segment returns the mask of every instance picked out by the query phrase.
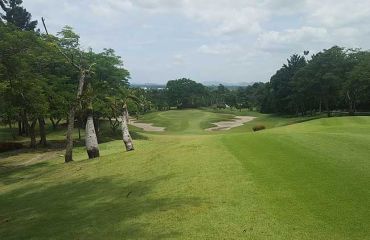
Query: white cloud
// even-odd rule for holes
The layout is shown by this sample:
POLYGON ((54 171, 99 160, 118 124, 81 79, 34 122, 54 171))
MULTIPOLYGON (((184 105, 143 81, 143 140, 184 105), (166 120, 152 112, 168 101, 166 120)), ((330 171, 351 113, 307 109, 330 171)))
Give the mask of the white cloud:
POLYGON ((288 29, 280 32, 276 31, 269 31, 262 33, 259 37, 257 41, 257 45, 261 48, 267 50, 285 49, 289 49, 303 47, 310 45, 313 43, 327 42, 330 38, 328 31, 324 28, 317 28, 304 26, 298 29, 288 29))
POLYGON ((199 46, 198 52, 206 54, 218 55, 229 54, 237 52, 243 49, 239 46, 235 44, 215 44, 209 45, 205 44, 200 47, 199 46))
POLYGON ((309 0, 306 5, 307 21, 310 23, 327 27, 332 28, 342 27, 350 25, 357 25, 370 24, 366 20, 370 20, 370 1, 366 0, 355 0, 357 1, 349 0, 309 0))
POLYGON ((183 65, 185 62, 184 56, 181 54, 176 54, 175 56, 174 54, 173 60, 173 64, 178 65, 183 65))
POLYGON ((179 73, 182 75, 197 76, 199 80, 208 81, 215 76, 225 77, 224 81, 249 81, 268 80, 271 74, 290 54, 307 50, 315 51, 335 45, 370 49, 370 0, 102 0, 63 0, 28 0, 23 3, 35 18, 46 17, 50 32, 57 32, 66 24, 73 26, 80 35, 84 45, 96 48, 111 47, 124 57, 132 73, 133 81, 147 81, 139 77, 153 79, 153 81, 165 81, 179 73), (149 63, 144 59, 153 59, 149 63))

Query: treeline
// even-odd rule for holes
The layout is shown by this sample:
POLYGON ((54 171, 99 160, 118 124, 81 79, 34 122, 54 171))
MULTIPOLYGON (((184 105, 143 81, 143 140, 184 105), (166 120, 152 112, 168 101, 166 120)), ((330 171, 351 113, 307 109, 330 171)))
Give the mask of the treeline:
MULTIPOLYGON (((49 119, 55 129, 65 120, 68 124, 66 161, 72 161, 73 138, 72 134, 75 122, 80 126, 86 129, 86 146, 90 157, 95 157, 99 155, 96 135, 99 131, 99 119, 109 119, 112 131, 116 131, 122 121, 127 125, 128 108, 135 112, 140 110, 140 91, 129 88, 130 73, 123 67, 123 62, 113 49, 105 49, 101 52, 96 52, 91 49, 83 49, 80 44, 80 37, 71 27, 66 26, 55 36, 47 34, 46 24, 44 34, 37 28, 37 21, 31 21, 31 15, 21 5, 22 1, 8 1, 0 0, 0 4, 2 11, 0 25, 0 120, 11 128, 15 138, 15 134, 30 137, 31 147, 36 147, 36 126, 39 130, 41 146, 47 144, 45 128, 45 123, 49 119)), ((126 125, 122 127, 125 144, 132 144, 126 125)))
POLYGON ((347 49, 336 46, 318 53, 307 59, 308 51, 303 56, 296 54, 290 57, 287 61, 271 78, 268 83, 255 83, 247 87, 231 90, 221 85, 215 88, 207 87, 188 79, 182 79, 169 81, 165 89, 147 91, 147 97, 156 109, 163 110, 173 107, 181 108, 198 107, 207 107, 212 106, 222 108, 227 106, 239 109, 246 108, 266 113, 273 113, 291 115, 310 115, 325 112, 329 115, 334 111, 345 112, 352 115, 362 111, 370 111, 370 52, 357 49, 347 49))
POLYGON ((210 107, 217 108, 226 108, 228 107, 237 109, 241 109, 245 108, 258 111, 260 108, 260 104, 263 100, 265 95, 264 83, 256 83, 245 88, 241 87, 235 90, 230 89, 221 84, 217 86, 209 87, 195 81, 185 78, 182 79, 170 80, 163 89, 151 89, 144 91, 146 101, 148 105, 146 109, 157 110, 161 111, 173 108, 181 109, 188 108, 210 107))
POLYGON ((370 111, 370 52, 357 49, 347 49, 336 46, 330 48, 313 55, 311 59, 306 60, 305 56, 295 55, 291 56, 287 63, 280 69, 276 73, 266 85, 266 94, 262 109, 262 111, 286 114, 298 114, 305 115, 325 111, 329 116, 332 111, 345 111, 351 114, 360 111, 370 111))

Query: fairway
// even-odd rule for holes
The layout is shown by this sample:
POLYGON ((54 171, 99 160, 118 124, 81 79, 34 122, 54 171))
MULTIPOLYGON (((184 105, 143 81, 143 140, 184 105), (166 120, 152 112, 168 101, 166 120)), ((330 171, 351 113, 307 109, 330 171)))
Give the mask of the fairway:
POLYGON ((75 149, 75 162, 64 165, 63 150, 4 152, 0 156, 0 239, 213 239, 356 239, 361 240, 370 238, 370 117, 354 117, 326 118, 309 121, 303 118, 285 118, 246 112, 221 112, 201 110, 178 110, 145 114, 138 120, 167 128, 164 132, 149 133, 133 128, 146 138, 135 140, 136 151, 125 153, 122 141, 113 141, 100 144, 101 157, 96 160, 87 160, 85 149, 81 147, 75 149), (215 122, 232 119, 236 114, 258 117, 252 121, 229 131, 211 132, 205 130, 215 122), (267 130, 253 133, 250 128, 258 124, 267 125, 267 130))

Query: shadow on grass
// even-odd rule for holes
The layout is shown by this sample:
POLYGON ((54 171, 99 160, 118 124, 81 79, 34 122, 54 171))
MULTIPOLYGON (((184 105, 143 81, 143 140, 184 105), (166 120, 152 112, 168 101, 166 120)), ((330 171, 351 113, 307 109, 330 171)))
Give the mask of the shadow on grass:
POLYGON ((194 198, 154 197, 151 193, 156 185, 163 181, 169 180, 172 176, 164 176, 140 181, 130 182, 120 176, 112 176, 86 180, 79 180, 55 183, 31 183, 24 187, 2 194, 0 201, 0 239, 161 239, 181 237, 181 233, 172 231, 169 226, 164 226, 153 221, 153 215, 157 219, 171 211, 188 206, 196 206, 200 204, 200 199, 194 198), (147 219, 148 214, 151 220, 147 219))
POLYGON ((31 181, 38 176, 42 175, 42 173, 48 171, 48 170, 44 168, 50 165, 46 162, 41 162, 30 165, 26 165, 22 164, 16 165, 7 165, 1 164, 0 167, 0 183, 6 185, 8 185, 22 181, 31 181))
MULTIPOLYGON (((65 151, 66 141, 64 140, 47 140, 47 146, 45 147, 38 145, 36 149, 28 147, 26 144, 23 144, 23 148, 15 150, 6 151, 4 152, 0 152, 0 169, 1 167, 1 160, 5 159, 9 157, 15 156, 27 153, 36 153, 41 154, 50 152, 55 151, 65 151)), ((111 141, 122 140, 122 135, 118 130, 114 135, 111 131, 107 132, 103 131, 98 138, 99 144, 111 142, 111 141)), ((130 131, 133 140, 148 140, 148 137, 138 132, 134 131, 130 131)), ((85 147, 85 138, 78 139, 74 139, 74 147, 85 147)))
MULTIPOLYGON (((122 140, 122 133, 119 131, 112 133, 111 131, 107 132, 102 131, 99 135, 98 139, 99 143, 104 143, 117 140, 122 140)), ((138 132, 130 130, 130 134, 133 140, 148 140, 148 137, 138 132)))

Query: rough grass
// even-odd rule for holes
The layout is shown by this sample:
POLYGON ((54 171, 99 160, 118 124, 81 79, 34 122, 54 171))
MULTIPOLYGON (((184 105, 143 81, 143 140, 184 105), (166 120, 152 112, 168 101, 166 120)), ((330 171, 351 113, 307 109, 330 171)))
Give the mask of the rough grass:
MULTIPOLYGON (((24 150, 0 155, 0 239, 326 239, 369 239, 370 233, 370 161, 370 117, 354 117, 322 119, 270 129, 253 134, 246 125, 228 132, 207 134, 201 129, 216 118, 223 119, 226 115, 195 110, 152 113, 143 119, 168 128, 167 133, 145 134, 146 139, 135 140, 136 150, 128 153, 124 152, 121 140, 100 144, 102 157, 97 160, 86 160, 86 153, 82 147, 75 149, 75 163, 63 164, 62 151, 32 151, 24 150)), ((273 126, 288 124, 292 120, 271 119, 267 116, 260 116, 273 126)))

